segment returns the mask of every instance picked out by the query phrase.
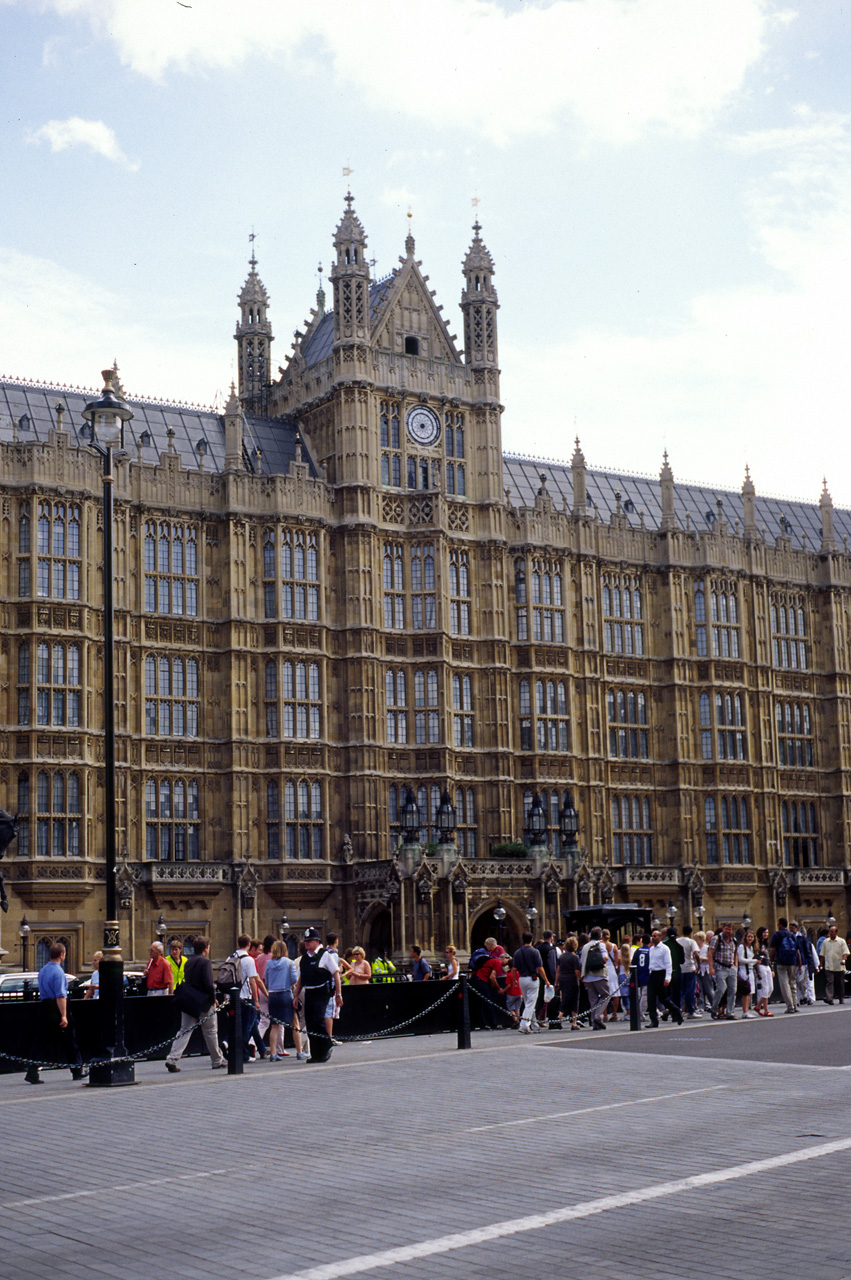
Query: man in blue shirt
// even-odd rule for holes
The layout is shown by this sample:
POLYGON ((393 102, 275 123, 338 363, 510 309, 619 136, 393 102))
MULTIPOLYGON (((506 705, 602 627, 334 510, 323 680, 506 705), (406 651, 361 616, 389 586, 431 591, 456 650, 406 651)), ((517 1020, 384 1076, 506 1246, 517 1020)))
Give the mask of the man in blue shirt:
POLYGON ((422 957, 422 949, 417 945, 411 946, 411 956, 413 962, 412 980, 416 982, 430 979, 431 975, 431 967, 427 961, 422 957))
MULTIPOLYGON (((49 961, 39 972, 38 979, 40 1000, 36 1031, 29 1057, 37 1063, 45 1061, 67 1063, 71 1068, 72 1078, 78 1080, 83 1078, 82 1060, 76 1040, 73 1025, 69 1020, 67 1006, 68 984, 63 965, 66 952, 62 943, 53 943, 49 951, 49 961)), ((28 1067, 25 1077, 26 1082, 32 1084, 44 1083, 38 1065, 28 1067)))

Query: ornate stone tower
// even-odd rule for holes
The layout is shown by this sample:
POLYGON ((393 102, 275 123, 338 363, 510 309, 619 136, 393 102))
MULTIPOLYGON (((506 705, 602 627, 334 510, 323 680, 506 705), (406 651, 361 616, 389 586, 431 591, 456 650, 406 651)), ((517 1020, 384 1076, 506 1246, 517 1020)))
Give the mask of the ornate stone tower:
POLYGON ((474 440, 476 455, 476 471, 479 477, 478 497, 485 502, 502 502, 502 464, 500 419, 497 323, 498 298, 493 284, 494 264, 490 253, 480 237, 481 227, 477 220, 473 226, 474 238, 462 264, 465 281, 461 302, 464 324, 465 362, 471 373, 475 423, 474 440))
POLYGON ((350 191, 345 198, 347 206, 333 239, 337 258, 330 274, 334 292, 334 345, 368 341, 370 333, 369 300, 369 268, 366 258, 366 235, 362 225, 353 208, 353 197, 350 191))
POLYGON ((265 413, 270 381, 270 347, 273 340, 272 328, 267 316, 269 300, 267 291, 256 272, 257 260, 252 249, 249 274, 238 298, 242 315, 236 329, 235 338, 238 344, 238 379, 239 397, 246 410, 255 413, 265 413))

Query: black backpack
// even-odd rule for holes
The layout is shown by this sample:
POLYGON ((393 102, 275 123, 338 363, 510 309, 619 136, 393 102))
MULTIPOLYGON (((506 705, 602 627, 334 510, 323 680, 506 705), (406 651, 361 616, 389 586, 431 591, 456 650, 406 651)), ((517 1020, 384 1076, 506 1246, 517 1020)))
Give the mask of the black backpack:
POLYGON ((471 976, 475 976, 484 963, 489 959, 489 952, 484 948, 479 948, 471 955, 469 963, 469 972, 471 976))
POLYGON ((603 945, 600 941, 590 944, 589 949, 586 955, 585 968, 586 974, 590 972, 595 973, 602 972, 606 966, 606 958, 603 951, 603 945))

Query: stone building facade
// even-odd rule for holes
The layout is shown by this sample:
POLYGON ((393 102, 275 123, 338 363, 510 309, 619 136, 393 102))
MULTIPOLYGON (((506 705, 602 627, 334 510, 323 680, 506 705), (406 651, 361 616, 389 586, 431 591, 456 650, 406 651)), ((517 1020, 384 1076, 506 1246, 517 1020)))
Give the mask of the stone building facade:
MULTIPOLYGON (((334 237, 331 309, 322 290, 279 375, 273 379, 268 295, 252 256, 237 323, 239 381, 223 413, 126 397, 133 412, 116 472, 115 563, 119 890, 125 958, 142 957, 159 921, 169 935, 210 931, 219 955, 240 930, 293 936, 310 923, 403 955, 413 941, 439 955, 450 940, 463 950, 495 929, 494 907, 505 906, 504 939, 512 942, 534 906, 537 927, 559 928, 566 908, 600 902, 633 902, 695 922, 794 915, 817 927, 831 914, 847 927, 851 795, 851 513, 834 509, 826 488, 817 505, 759 497, 747 474, 740 494, 675 483, 667 456, 658 480, 588 470, 578 440, 569 464, 503 455, 494 264, 477 224, 462 267, 463 352, 436 304, 409 234, 396 271, 372 281, 364 231, 349 198, 334 237), (419 809, 418 839, 403 835, 409 786, 419 809), (575 846, 561 832, 570 799, 579 818, 575 846), (444 791, 454 812, 449 840, 437 828, 444 791), (536 794, 543 810, 543 837, 528 834, 536 794)), ((97 393, 7 380, 0 383, 0 617, 2 621, 0 804, 21 814, 20 835, 4 860, 11 905, 3 939, 9 962, 20 960, 16 922, 26 914, 34 962, 53 938, 65 938, 75 970, 100 943, 103 914, 103 537, 100 463, 87 444, 82 408, 97 393)))

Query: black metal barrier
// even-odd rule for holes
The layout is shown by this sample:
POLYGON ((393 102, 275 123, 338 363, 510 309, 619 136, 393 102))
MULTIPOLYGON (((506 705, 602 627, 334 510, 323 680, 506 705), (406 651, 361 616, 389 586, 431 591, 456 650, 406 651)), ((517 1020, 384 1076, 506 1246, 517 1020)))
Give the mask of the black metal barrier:
MULTIPOLYGON (((446 998, 452 984, 448 981, 377 983, 343 988, 343 1010, 334 1024, 336 1037, 369 1039, 375 1036, 425 1035, 458 1031, 458 1047, 469 1047, 470 1010, 466 998, 466 980, 446 998)), ((171 1040, 180 1030, 181 1016, 171 997, 138 997, 125 998, 124 1007, 126 1053, 161 1061, 166 1057, 171 1040), (148 1054, 150 1046, 159 1046, 148 1054)), ((0 1054, 27 1059, 35 1035, 39 1001, 19 1000, 0 1002, 0 1054)), ((84 1063, 102 1054, 99 1000, 77 1001, 67 1004, 84 1063)), ((230 1073, 242 1073, 241 1026, 234 1031, 234 1017, 229 1009, 218 1013, 219 1040, 228 1043, 230 1073)), ((184 1057, 207 1053, 200 1029, 194 1030, 184 1057)), ((0 1074, 25 1071, 25 1066, 0 1055, 0 1074)), ((237 1008, 236 1017, 241 1023, 241 1008, 237 1008)))

